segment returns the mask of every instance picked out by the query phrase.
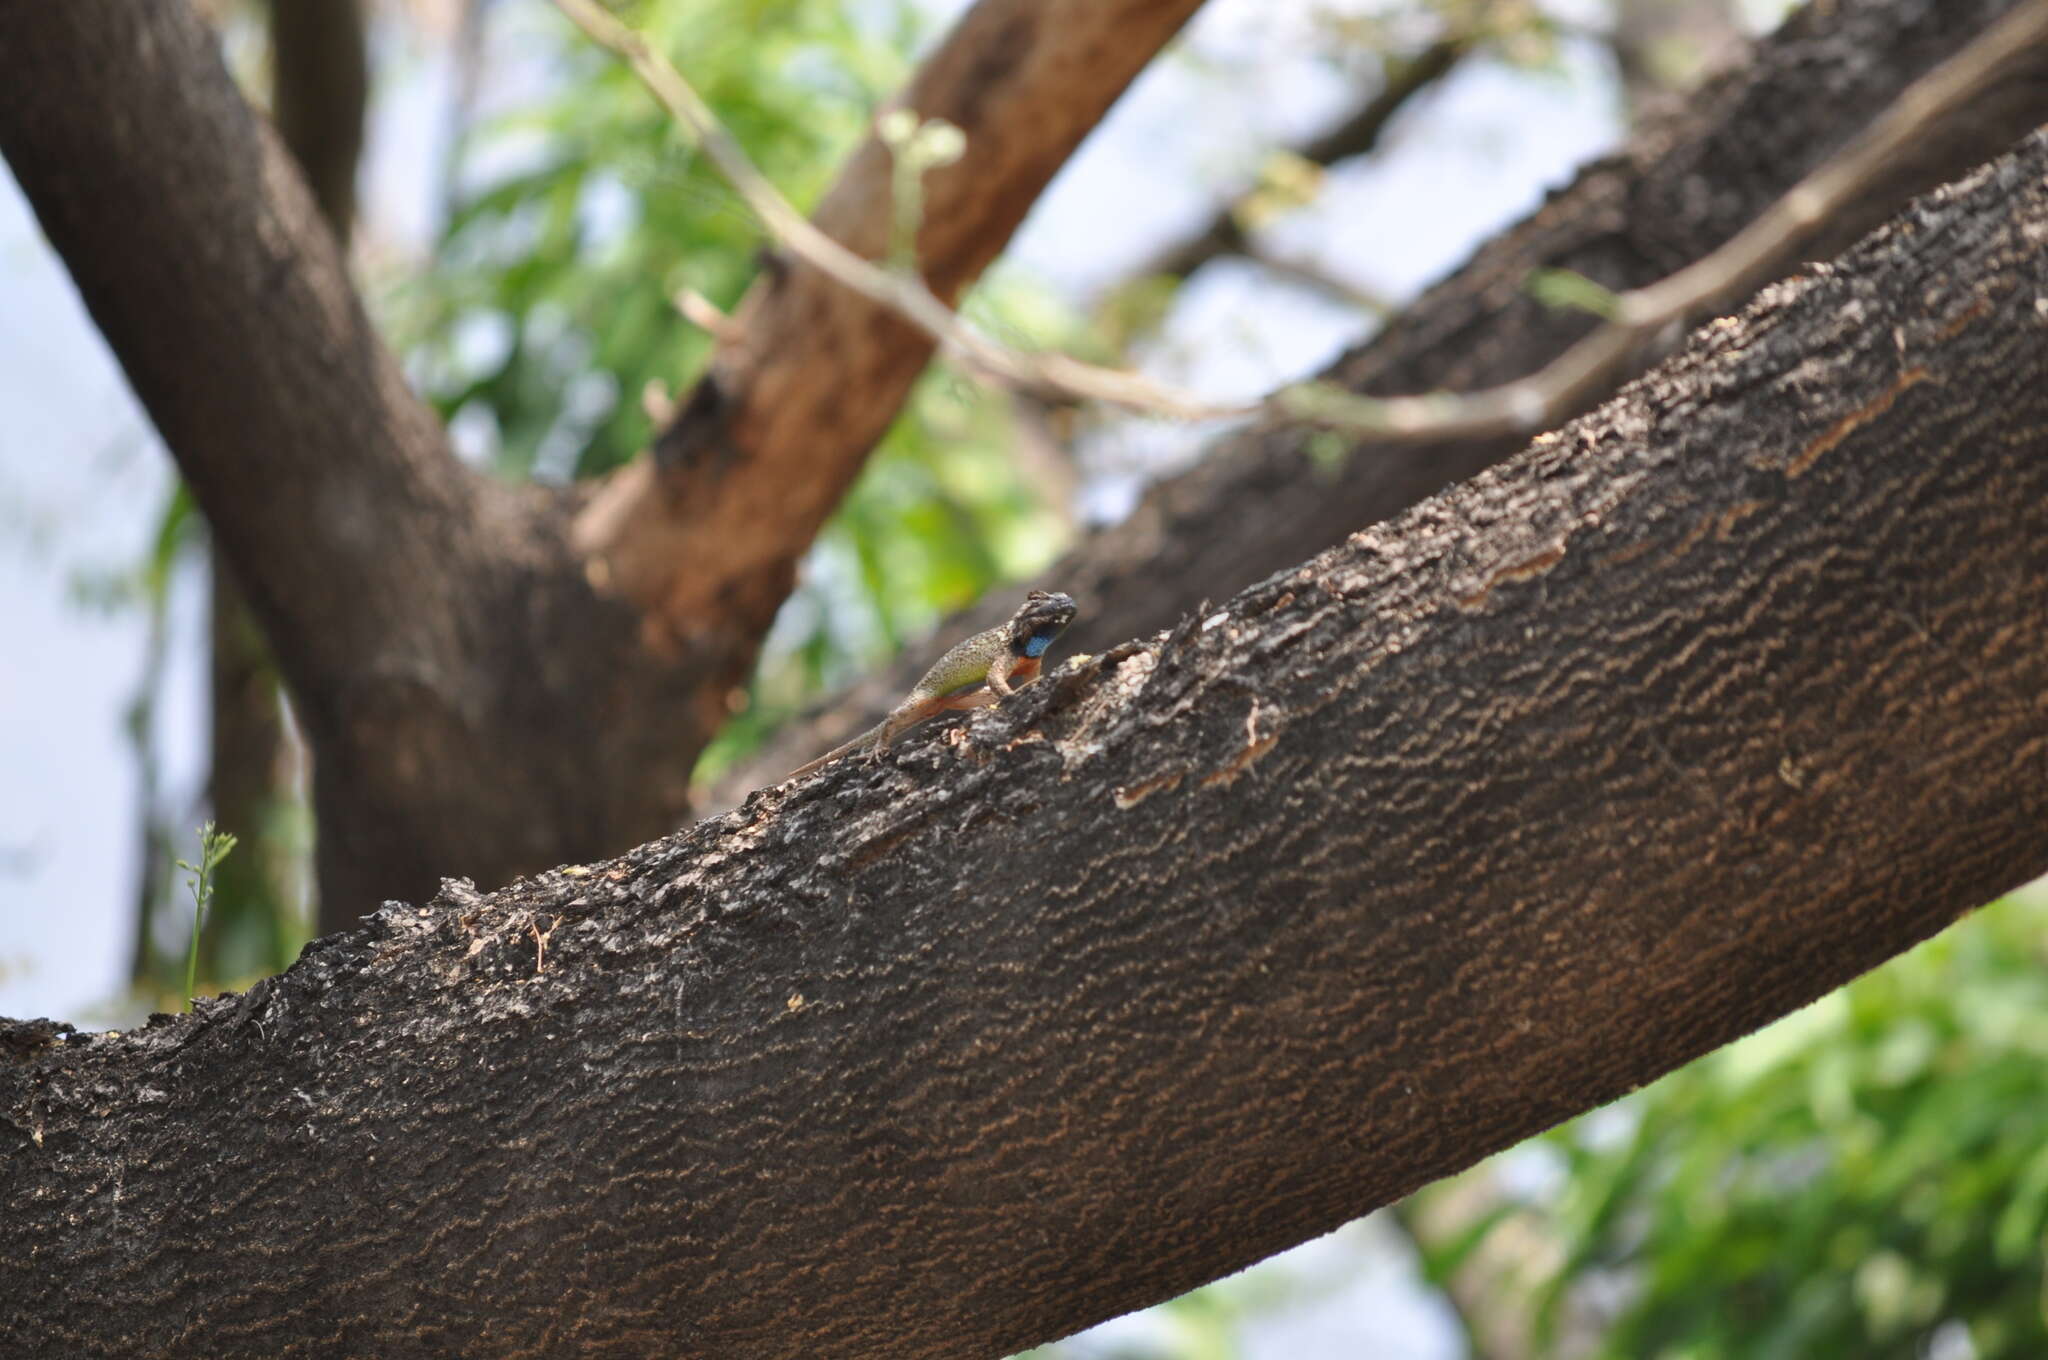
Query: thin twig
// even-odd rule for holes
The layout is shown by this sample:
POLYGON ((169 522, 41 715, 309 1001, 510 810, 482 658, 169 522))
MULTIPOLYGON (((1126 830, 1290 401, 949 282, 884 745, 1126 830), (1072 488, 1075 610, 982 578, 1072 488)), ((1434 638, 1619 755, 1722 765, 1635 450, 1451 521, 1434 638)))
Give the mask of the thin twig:
POLYGON ((1382 319, 1389 317, 1398 309, 1391 298, 1344 279, 1307 256, 1284 254, 1252 245, 1241 253, 1245 259, 1277 278, 1316 292, 1337 303, 1382 319))
POLYGON ((686 319, 721 343, 735 343, 738 338, 738 329, 728 316, 695 289, 683 288, 674 295, 673 301, 678 310, 686 319))
POLYGON ((1551 424, 1617 368, 1636 345, 1678 319, 1757 286, 1787 247, 1835 214, 1937 121, 1962 107, 2006 65, 2048 39, 2048 0, 2028 0, 1955 56, 1909 87, 1862 135, 1799 182, 1735 237, 1704 258, 1652 284, 1614 296, 1612 318, 1537 373, 1514 382, 1473 392, 1370 398, 1321 381, 1287 386, 1255 405, 1222 404, 1130 372, 1101 368, 1058 353, 1025 354, 1001 345, 972 328, 913 275, 881 268, 817 229, 775 190, 674 67, 593 0, 553 0, 587 35, 624 58, 659 101, 694 135, 710 160, 783 248, 836 281, 913 322, 976 374, 1003 387, 1057 398, 1098 401, 1140 414, 1187 421, 1260 417, 1279 423, 1303 423, 1387 441, 1435 441, 1537 432, 1551 424))
POLYGON ((1907 88, 1865 132, 1790 189, 1738 234, 1708 256, 1652 284, 1616 295, 1611 319, 1531 377, 1465 394, 1436 394, 1373 400, 1325 383, 1301 384, 1276 392, 1268 402, 1293 417, 1353 433, 1398 440, 1442 440, 1537 432, 1553 423, 1617 367, 1635 345, 1667 325, 1715 301, 1737 298, 1761 283, 1787 246, 1829 219, 1918 139, 1929 125, 1961 108, 1992 80, 2000 67, 2048 40, 2048 0, 2028 0, 1952 58, 1907 88))

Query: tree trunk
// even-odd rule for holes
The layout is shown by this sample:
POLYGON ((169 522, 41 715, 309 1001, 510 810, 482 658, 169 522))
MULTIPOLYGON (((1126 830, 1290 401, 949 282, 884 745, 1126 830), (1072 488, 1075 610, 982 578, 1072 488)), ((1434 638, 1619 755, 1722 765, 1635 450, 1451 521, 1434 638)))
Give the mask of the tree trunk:
MULTIPOLYGON (((238 838, 237 851, 217 869, 200 951, 200 977, 225 983, 280 970, 291 962, 299 872, 288 839, 278 834, 282 814, 295 800, 290 738, 275 664, 222 555, 212 551, 210 581, 210 765, 207 792, 213 822, 238 838), (231 939, 239 948, 223 949, 231 939)), ((147 916, 137 926, 148 929, 147 916)))
MULTIPOLYGON (((301 874, 290 838, 279 835, 280 813, 296 802, 289 733, 276 665, 224 555, 211 554, 211 722, 209 801, 216 824, 239 837, 239 852, 220 865, 200 956, 204 978, 225 980, 280 970, 289 963, 301 874), (231 939, 255 947, 247 956, 222 958, 222 943, 231 939)), ((269 10, 275 123, 344 254, 354 226, 355 187, 369 92, 367 45, 359 0, 272 0, 269 10)), ((354 922, 354 911, 335 913, 326 924, 335 930, 354 922)))
POLYGON ((1361 1214, 1798 1007, 2048 866, 2048 252, 2048 135, 1697 335, 1679 358, 1520 457, 1157 638, 1069 666, 941 736, 914 736, 880 764, 848 760, 616 861, 548 873, 486 898, 454 883, 426 908, 392 907, 246 994, 121 1037, 0 1036, 0 1295, 21 1354, 996 1356, 1175 1294, 1361 1214))
POLYGON ((300 167, 324 217, 341 243, 347 243, 355 218, 357 172, 361 154, 370 77, 362 0, 270 0, 268 10, 273 68, 273 117, 279 132, 300 167))

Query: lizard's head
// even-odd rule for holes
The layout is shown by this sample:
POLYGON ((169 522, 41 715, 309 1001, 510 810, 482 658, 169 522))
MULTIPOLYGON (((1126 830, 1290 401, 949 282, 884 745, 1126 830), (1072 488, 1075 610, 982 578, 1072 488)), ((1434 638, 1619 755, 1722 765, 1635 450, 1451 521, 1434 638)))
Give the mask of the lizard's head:
POLYGON ((1032 590, 1011 620, 1011 645, 1017 655, 1038 659, 1076 616, 1077 607, 1073 599, 1064 593, 1032 590))

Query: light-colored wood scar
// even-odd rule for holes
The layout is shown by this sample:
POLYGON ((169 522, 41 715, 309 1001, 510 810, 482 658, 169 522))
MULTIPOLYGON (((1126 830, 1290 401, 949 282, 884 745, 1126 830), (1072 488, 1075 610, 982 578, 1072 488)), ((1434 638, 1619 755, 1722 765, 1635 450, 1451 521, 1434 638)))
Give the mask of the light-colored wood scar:
POLYGON ((1800 477, 1822 456, 1840 444, 1860 427, 1881 416, 1892 406, 1901 393, 1929 377, 1926 367, 1916 367, 1903 372, 1891 387, 1865 406, 1844 416, 1811 443, 1786 466, 1785 473, 1788 478, 1800 477))
POLYGON ((1458 604, 1468 610, 1483 603, 1495 588, 1502 585, 1531 579, 1548 571, 1565 557, 1565 547, 1561 542, 1528 558, 1498 569, 1489 576, 1481 589, 1458 599, 1458 604))

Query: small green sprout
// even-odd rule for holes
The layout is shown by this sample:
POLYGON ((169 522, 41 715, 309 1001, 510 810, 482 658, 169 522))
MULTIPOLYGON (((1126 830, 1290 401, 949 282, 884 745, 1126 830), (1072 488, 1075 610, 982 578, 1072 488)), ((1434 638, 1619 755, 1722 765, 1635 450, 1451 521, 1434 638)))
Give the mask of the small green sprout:
POLYGON ((237 844, 237 837, 231 833, 218 831, 210 819, 199 830, 199 864, 179 859, 175 866, 191 875, 186 882, 195 903, 195 915, 186 963, 187 1010, 191 1011, 196 988, 196 974, 201 932, 206 908, 213 894, 212 874, 237 844))

